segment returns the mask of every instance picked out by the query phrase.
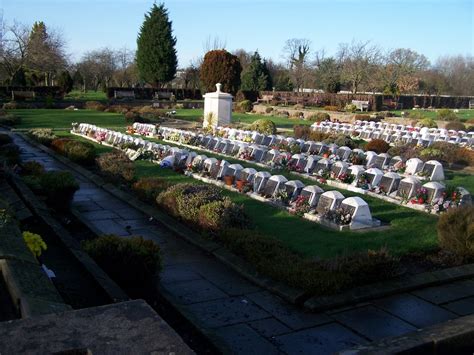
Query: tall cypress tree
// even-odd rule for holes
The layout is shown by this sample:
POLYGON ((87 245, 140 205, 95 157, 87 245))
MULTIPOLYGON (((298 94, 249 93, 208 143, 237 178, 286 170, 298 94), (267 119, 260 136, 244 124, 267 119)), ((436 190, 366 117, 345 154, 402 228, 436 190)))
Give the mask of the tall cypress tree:
POLYGON ((241 89, 245 91, 252 91, 269 90, 271 87, 271 81, 270 74, 266 65, 266 61, 262 62, 261 58, 258 52, 255 52, 252 56, 249 64, 246 69, 242 72, 241 81, 241 89))
POLYGON ((176 73, 177 65, 177 56, 175 47, 176 43, 176 39, 172 33, 172 23, 169 19, 167 10, 162 3, 158 6, 154 4, 149 13, 145 14, 145 19, 141 27, 137 40, 136 60, 139 73, 141 79, 150 84, 157 87, 173 79, 176 73))

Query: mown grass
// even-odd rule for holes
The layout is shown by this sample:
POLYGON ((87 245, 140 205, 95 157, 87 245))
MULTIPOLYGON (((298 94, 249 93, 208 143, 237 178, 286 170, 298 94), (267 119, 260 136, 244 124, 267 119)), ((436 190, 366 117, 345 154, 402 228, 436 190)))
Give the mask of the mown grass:
MULTIPOLYGON (((438 119, 438 114, 436 111, 432 110, 412 110, 408 109, 406 110, 395 110, 391 112, 395 113, 397 116, 401 116, 401 112, 405 112, 405 114, 409 114, 411 112, 415 112, 420 113, 427 118, 438 119)), ((458 113, 456 113, 456 114, 461 121, 466 121, 470 119, 474 119, 474 110, 472 109, 460 109, 458 113)))

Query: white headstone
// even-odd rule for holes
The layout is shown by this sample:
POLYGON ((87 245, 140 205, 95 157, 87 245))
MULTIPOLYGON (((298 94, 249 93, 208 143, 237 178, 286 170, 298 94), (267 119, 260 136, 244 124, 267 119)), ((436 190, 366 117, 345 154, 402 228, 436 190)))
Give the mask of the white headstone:
POLYGON ((216 86, 217 90, 214 92, 203 95, 205 101, 204 104, 204 116, 203 127, 205 128, 209 126, 213 127, 229 125, 231 121, 232 105, 232 95, 225 93, 221 91, 221 85, 219 82, 216 86))
POLYGON ((342 201, 340 206, 343 211, 350 214, 352 218, 351 223, 351 227, 355 227, 370 226, 372 225, 372 218, 370 210, 368 204, 364 200, 359 197, 349 197, 342 201))
POLYGON ((441 183, 432 181, 427 183, 422 186, 427 189, 427 199, 426 203, 430 203, 434 200, 439 198, 445 190, 445 186, 441 183))
POLYGON ((441 163, 435 160, 431 160, 426 162, 421 170, 422 174, 427 174, 427 178, 430 180, 435 181, 440 181, 444 180, 444 171, 443 167, 441 163))
POLYGON ((309 202, 311 208, 314 208, 317 204, 322 193, 324 193, 324 190, 317 186, 313 185, 309 186, 307 186, 302 189, 301 194, 302 195, 308 197, 308 204, 309 202))
POLYGON ((406 163, 406 168, 405 173, 409 175, 413 175, 415 174, 422 169, 423 163, 423 162, 421 159, 417 158, 410 158, 406 163))
POLYGON ((340 203, 344 200, 344 197, 340 192, 336 191, 327 191, 320 195, 317 207, 317 211, 319 214, 323 214, 329 210, 332 210, 338 207, 339 207, 340 203))

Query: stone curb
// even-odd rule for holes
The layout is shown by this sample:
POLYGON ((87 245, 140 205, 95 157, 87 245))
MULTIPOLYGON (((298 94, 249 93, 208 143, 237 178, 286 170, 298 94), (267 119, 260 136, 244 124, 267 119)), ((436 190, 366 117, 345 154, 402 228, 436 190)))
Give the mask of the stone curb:
MULTIPOLYGON (((105 181, 100 177, 72 162, 68 159, 57 154, 52 150, 32 140, 21 133, 16 133, 23 137, 27 142, 37 147, 58 160, 69 168, 74 170, 117 198, 145 214, 154 218, 174 233, 191 244, 212 255, 223 262, 246 279, 251 281, 259 286, 275 293, 287 301, 294 304, 302 301, 305 297, 305 292, 301 290, 271 280, 258 274, 252 266, 236 255, 227 251, 220 245, 204 238, 200 235, 168 215, 151 206, 145 204, 137 198, 105 181)), ((82 223, 89 227, 91 231, 99 235, 102 234, 87 222, 79 216, 79 212, 73 211, 74 215, 80 219, 82 223)))
POLYGON ((98 284, 103 289, 113 302, 120 302, 129 300, 129 298, 122 290, 95 262, 90 256, 81 249, 80 243, 69 234, 70 233, 50 215, 49 211, 43 202, 39 201, 29 188, 18 178, 14 177, 11 181, 24 197, 32 209, 54 232, 79 262, 98 284))
POLYGON ((424 287, 428 287, 468 278, 474 277, 474 263, 461 266, 430 272, 421 273, 396 279, 358 287, 342 294, 330 296, 317 297, 313 297, 309 299, 304 303, 304 307, 314 312, 326 310, 330 308, 342 307, 351 304, 360 303, 372 299, 389 296, 398 293, 409 292, 424 287))
POLYGON ((401 336, 385 338, 367 345, 363 345, 350 349, 338 352, 339 355, 372 354, 444 354, 451 353, 456 354, 460 353, 471 354, 474 346, 474 315, 470 315, 452 320, 423 329, 416 332, 412 332, 401 336))

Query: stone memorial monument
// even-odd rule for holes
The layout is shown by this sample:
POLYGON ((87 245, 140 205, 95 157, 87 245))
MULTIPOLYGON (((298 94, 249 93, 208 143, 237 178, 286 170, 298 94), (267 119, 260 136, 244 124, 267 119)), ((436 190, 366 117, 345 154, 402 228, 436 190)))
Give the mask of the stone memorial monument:
POLYGON ((220 126, 224 126, 229 125, 231 121, 232 103, 232 95, 225 93, 221 91, 221 84, 217 82, 216 86, 217 90, 214 92, 203 95, 205 101, 204 104, 204 116, 203 127, 205 128, 209 126, 214 128, 220 126))

